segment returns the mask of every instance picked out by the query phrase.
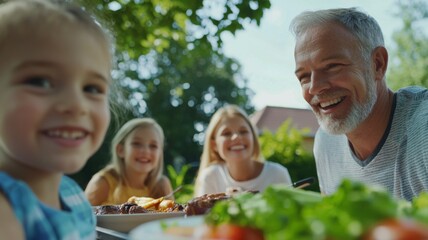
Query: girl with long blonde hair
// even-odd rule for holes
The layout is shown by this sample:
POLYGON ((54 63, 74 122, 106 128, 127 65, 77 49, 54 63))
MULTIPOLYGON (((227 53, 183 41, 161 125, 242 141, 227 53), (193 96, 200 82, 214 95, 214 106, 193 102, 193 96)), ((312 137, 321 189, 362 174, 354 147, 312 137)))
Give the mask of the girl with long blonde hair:
POLYGON ((162 174, 164 163, 163 155, 164 141, 164 134, 162 128, 154 119, 148 118, 137 118, 129 121, 119 130, 113 139, 111 145, 112 156, 111 163, 93 176, 86 188, 85 192, 92 205, 99 205, 120 204, 125 202, 132 196, 157 198, 166 195, 172 191, 170 180, 162 174))
POLYGON ((244 111, 236 105, 228 105, 219 109, 212 117, 206 131, 202 156, 195 187, 195 196, 200 196, 205 194, 225 192, 237 190, 262 191, 268 186, 272 184, 279 183, 292 184, 288 170, 282 165, 264 160, 261 151, 255 128, 244 111))

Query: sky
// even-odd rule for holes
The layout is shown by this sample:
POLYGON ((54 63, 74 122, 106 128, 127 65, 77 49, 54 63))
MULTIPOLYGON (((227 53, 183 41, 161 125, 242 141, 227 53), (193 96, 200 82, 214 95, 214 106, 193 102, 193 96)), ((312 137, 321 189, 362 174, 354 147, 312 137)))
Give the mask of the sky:
POLYGON ((383 32, 387 49, 393 49, 392 33, 402 27, 401 19, 393 15, 398 11, 396 0, 297 0, 271 0, 271 8, 266 10, 259 27, 255 22, 246 25, 244 30, 239 31, 235 35, 229 34, 222 35, 224 54, 235 59, 242 65, 242 72, 248 81, 249 87, 256 93, 252 101, 257 111, 267 106, 276 106, 296 108, 309 108, 308 104, 303 99, 298 81, 294 74, 295 67, 294 56, 294 37, 289 28, 292 19, 300 13, 306 10, 314 10, 344 7, 357 7, 375 18, 378 22, 383 32))

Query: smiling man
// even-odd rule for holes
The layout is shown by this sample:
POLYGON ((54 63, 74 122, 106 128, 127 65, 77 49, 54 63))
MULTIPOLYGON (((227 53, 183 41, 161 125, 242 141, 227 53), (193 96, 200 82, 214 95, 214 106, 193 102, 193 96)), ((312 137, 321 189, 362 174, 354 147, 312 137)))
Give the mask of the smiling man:
POLYGON ((395 92, 389 89, 386 83, 385 76, 388 64, 388 53, 385 47, 382 32, 376 20, 370 16, 354 8, 347 9, 333 9, 302 13, 293 20, 290 27, 296 37, 295 55, 296 75, 301 84, 303 96, 312 108, 321 127, 316 135, 314 151, 321 191, 326 194, 332 194, 344 178, 350 179, 383 186, 395 196, 409 201, 423 191, 428 191, 428 90, 420 87, 408 87, 395 92))

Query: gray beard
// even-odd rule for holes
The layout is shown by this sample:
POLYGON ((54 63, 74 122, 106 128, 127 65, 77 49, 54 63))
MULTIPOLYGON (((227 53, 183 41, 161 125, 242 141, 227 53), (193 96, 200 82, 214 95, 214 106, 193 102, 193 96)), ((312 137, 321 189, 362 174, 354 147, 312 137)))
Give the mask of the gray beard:
MULTIPOLYGON (((364 102, 360 103, 355 100, 348 115, 347 115, 345 119, 336 119, 323 115, 318 112, 315 112, 318 122, 321 128, 327 132, 331 134, 337 135, 342 134, 346 134, 356 129, 358 125, 368 117, 372 110, 377 100, 376 87, 374 79, 365 78, 368 79, 367 82, 368 99, 364 102)), ((368 73, 366 77, 369 77, 368 73)))

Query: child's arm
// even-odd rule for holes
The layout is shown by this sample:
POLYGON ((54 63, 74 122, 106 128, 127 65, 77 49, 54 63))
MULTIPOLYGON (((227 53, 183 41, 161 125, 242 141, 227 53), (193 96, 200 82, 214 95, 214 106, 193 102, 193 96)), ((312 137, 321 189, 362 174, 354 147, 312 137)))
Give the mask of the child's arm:
MULTIPOLYGON (((170 180, 166 176, 162 176, 162 177, 158 182, 155 187, 155 189, 152 197, 157 198, 164 196, 172 192, 173 191, 172 186, 170 180)), ((167 199, 169 199, 174 200, 174 196, 171 197, 167 199)))
POLYGON ((24 239, 24 232, 22 226, 16 217, 11 207, 11 206, 3 194, 0 192, 0 230, 1 236, 7 239, 24 239))
POLYGON ((107 180, 102 177, 93 177, 89 182, 85 190, 85 194, 92 206, 95 206, 100 205, 108 199, 109 191, 109 185, 107 181, 107 180))

